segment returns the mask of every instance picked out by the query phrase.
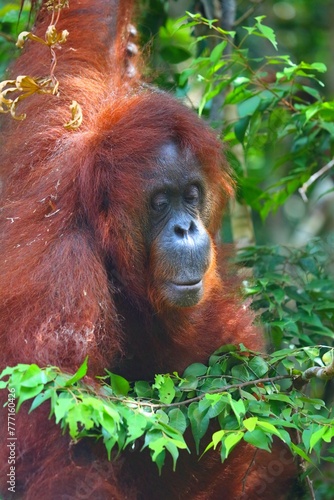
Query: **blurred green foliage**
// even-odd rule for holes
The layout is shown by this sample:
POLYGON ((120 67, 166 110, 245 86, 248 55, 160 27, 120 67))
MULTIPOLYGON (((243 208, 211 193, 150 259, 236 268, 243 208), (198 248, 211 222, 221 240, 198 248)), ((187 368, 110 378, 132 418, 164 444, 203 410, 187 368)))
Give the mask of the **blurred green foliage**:
POLYGON ((4 74, 8 65, 14 58, 18 56, 19 52, 15 45, 18 35, 22 31, 27 27, 30 17, 30 7, 29 2, 26 2, 21 12, 20 0, 5 1, 7 0, 0 0, 0 76, 4 74))

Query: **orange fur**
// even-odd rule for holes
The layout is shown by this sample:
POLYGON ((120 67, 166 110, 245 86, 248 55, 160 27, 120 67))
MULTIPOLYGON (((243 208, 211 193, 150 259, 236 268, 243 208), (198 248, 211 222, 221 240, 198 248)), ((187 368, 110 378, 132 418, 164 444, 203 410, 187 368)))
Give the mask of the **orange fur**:
MULTIPOLYGON (((33 96, 20 105, 19 111, 28 114, 25 123, 7 122, 3 136, 1 173, 3 180, 1 230, 0 343, 0 367, 22 363, 54 364, 73 372, 89 355, 90 375, 102 375, 106 367, 130 378, 152 378, 156 372, 181 371, 192 362, 205 362, 210 353, 222 344, 242 342, 252 349, 263 349, 262 336, 252 324, 252 314, 243 308, 236 291, 237 282, 226 274, 226 261, 218 262, 215 240, 226 200, 233 192, 233 184, 220 144, 214 133, 190 111, 168 95, 142 85, 139 74, 140 59, 127 53, 128 27, 132 6, 132 1, 70 0, 70 9, 62 11, 57 28, 70 31, 68 42, 57 53, 56 74, 60 83, 60 96, 33 96), (154 175, 156 157, 161 145, 175 140, 183 151, 191 151, 201 163, 209 198, 203 222, 211 239, 214 255, 205 280, 205 295, 197 306, 180 309, 165 308, 159 297, 142 233, 148 223, 144 196, 145 174, 154 175), (84 121, 79 130, 68 132, 62 125, 69 120, 69 104, 74 98, 83 107, 84 121), (138 68, 134 78, 133 65, 138 68)), ((281 475, 264 483, 265 496, 261 496, 266 461, 276 459, 243 444, 223 466, 218 454, 208 454, 200 463, 195 455, 183 454, 175 474, 167 465, 160 478, 146 453, 126 453, 114 462, 108 462, 104 450, 93 442, 82 442, 75 446, 48 420, 46 408, 41 407, 28 416, 23 408, 17 415, 17 492, 14 498, 49 500, 71 498, 122 499, 239 499, 284 498, 295 466, 287 462, 281 475)), ((48 75, 49 69, 46 47, 30 42, 12 69, 12 74, 48 75)), ((4 432, 1 438, 1 487, 4 498, 9 498, 6 481, 7 460, 4 432)), ((43 8, 37 22, 36 34, 43 36, 48 23, 48 15, 43 8)), ((1 429, 5 428, 5 411, 1 410, 1 429)))

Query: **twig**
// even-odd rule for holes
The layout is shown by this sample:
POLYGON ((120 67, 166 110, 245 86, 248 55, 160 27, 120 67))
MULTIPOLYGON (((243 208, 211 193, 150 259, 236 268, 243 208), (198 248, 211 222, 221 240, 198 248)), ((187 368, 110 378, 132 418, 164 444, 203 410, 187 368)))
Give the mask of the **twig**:
POLYGON ((306 197, 306 192, 310 185, 312 184, 320 177, 334 166, 334 159, 333 159, 329 162, 317 172, 310 177, 308 181, 305 182, 299 190, 298 190, 304 202, 308 201, 307 195, 306 197))
POLYGON ((288 379, 292 379, 291 375, 279 375, 274 377, 268 377, 251 381, 247 381, 239 384, 234 384, 226 385, 220 388, 208 391, 198 396, 182 401, 168 404, 162 403, 150 403, 142 401, 140 402, 140 406, 147 406, 151 408, 156 408, 169 407, 167 408, 183 406, 195 402, 202 400, 206 394, 215 394, 228 391, 232 389, 238 389, 249 386, 253 385, 255 386, 259 384, 268 382, 272 383, 279 380, 288 379))
POLYGON ((0 37, 4 38, 7 41, 15 44, 16 43, 16 39, 10 35, 4 32, 0 31, 0 37))
POLYGON ((234 21, 233 26, 237 26, 239 25, 253 13, 261 3, 263 3, 264 0, 253 0, 254 5, 251 7, 243 14, 237 19, 234 21))
MULTIPOLYGON (((305 479, 310 495, 311 500, 316 500, 315 494, 312 481, 307 473, 307 470, 305 461, 302 458, 300 461, 300 466, 303 471, 305 474, 305 479)), ((297 432, 297 444, 300 445, 301 443, 301 439, 300 432, 297 432)))
POLYGON ((248 467, 242 480, 242 486, 243 484, 242 491, 243 493, 245 490, 245 489, 247 478, 250 473, 251 469, 255 463, 257 452, 258 454, 258 449, 256 449, 255 448, 253 457, 248 467))

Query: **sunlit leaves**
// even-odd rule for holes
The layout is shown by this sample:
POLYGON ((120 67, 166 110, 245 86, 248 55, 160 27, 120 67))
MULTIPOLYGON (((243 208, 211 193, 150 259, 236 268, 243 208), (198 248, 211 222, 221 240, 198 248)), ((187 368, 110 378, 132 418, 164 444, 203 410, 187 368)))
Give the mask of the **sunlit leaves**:
POLYGON ((322 400, 305 396, 294 387, 294 381, 298 380, 304 371, 322 362, 321 355, 330 352, 318 347, 295 349, 285 349, 265 357, 247 350, 243 345, 237 346, 222 346, 211 356, 208 366, 198 363, 189 366, 181 377, 177 374, 158 374, 152 384, 141 380, 132 385, 121 376, 108 372, 100 385, 85 382, 87 370, 87 359, 73 376, 63 373, 54 367, 42 369, 35 365, 22 365, 4 370, 0 376, 0 389, 9 389, 14 392, 18 410, 23 402, 31 400, 30 412, 45 402, 50 405, 50 413, 61 428, 68 431, 72 439, 78 440, 84 437, 101 438, 106 448, 109 458, 115 448, 119 452, 140 442, 140 449, 147 448, 159 470, 164 466, 166 454, 170 454, 175 469, 180 451, 193 447, 185 441, 186 430, 190 428, 198 455, 213 448, 218 450, 223 462, 239 442, 243 441, 270 452, 273 436, 290 446, 292 452, 302 457, 318 450, 322 442, 330 443, 334 435, 334 424, 322 400), (289 429, 297 429, 301 434, 301 441, 296 445, 291 439, 289 429), (210 437, 204 449, 203 441, 205 436, 210 437), (317 414, 321 408, 322 414, 317 414))
MULTIPOLYGON (((171 64, 178 64, 192 57, 192 52, 189 50, 192 40, 189 29, 178 29, 180 26, 180 20, 174 21, 171 19, 167 19, 166 24, 159 29, 160 56, 166 61, 171 64)), ((184 24, 182 28, 187 28, 184 24)))
POLYGON ((309 64, 304 62, 298 64, 294 64, 290 61, 288 61, 288 66, 285 67, 281 72, 277 72, 276 75, 277 80, 290 81, 298 76, 301 77, 313 77, 317 81, 314 73, 323 73, 327 71, 325 64, 318 62, 313 63, 309 64))

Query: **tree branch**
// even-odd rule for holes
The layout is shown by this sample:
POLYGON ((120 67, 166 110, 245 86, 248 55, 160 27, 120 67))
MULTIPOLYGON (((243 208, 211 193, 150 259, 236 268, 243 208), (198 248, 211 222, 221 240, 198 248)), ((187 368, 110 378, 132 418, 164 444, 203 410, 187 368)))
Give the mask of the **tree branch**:
POLYGON ((304 202, 308 201, 306 193, 307 189, 320 177, 334 166, 334 159, 333 159, 329 162, 317 172, 310 177, 308 181, 305 182, 299 190, 298 190, 304 202))
POLYGON ((0 31, 0 37, 4 38, 7 41, 14 44, 16 43, 16 39, 10 35, 2 31, 0 31))
POLYGON ((334 358, 331 364, 324 367, 312 367, 308 369, 303 373, 302 378, 303 380, 308 381, 312 378, 316 377, 317 378, 324 380, 329 380, 333 378, 334 378, 334 358))

